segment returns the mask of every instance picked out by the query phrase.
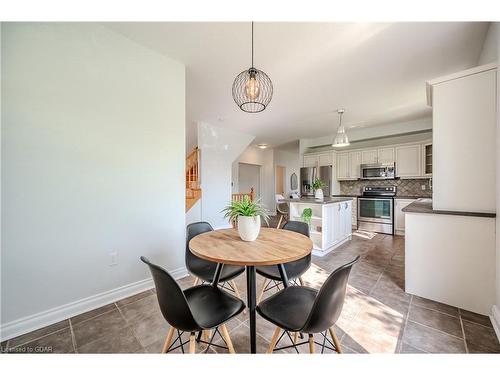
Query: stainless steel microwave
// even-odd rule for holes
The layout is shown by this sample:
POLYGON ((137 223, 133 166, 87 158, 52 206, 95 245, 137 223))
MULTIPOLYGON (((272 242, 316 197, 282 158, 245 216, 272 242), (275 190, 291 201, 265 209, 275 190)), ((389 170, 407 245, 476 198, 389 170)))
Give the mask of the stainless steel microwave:
POLYGON ((360 167, 361 168, 360 173, 361 179, 395 179, 395 163, 388 163, 386 164, 361 164, 360 167))

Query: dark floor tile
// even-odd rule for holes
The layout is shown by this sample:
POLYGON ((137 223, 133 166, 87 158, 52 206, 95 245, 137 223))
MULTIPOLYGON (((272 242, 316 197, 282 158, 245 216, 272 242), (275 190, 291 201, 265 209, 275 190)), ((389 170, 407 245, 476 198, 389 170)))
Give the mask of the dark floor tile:
POLYGON ((80 314, 71 318, 71 323, 73 324, 77 324, 89 319, 93 318, 97 316, 117 309, 114 303, 109 304, 96 309, 80 314))
POLYGON ((111 337, 115 335, 124 328, 127 327, 127 323, 121 315, 119 311, 115 310, 98 316, 78 324, 72 325, 76 343, 77 351, 79 351, 80 347, 84 346, 94 341, 107 337, 111 337))
POLYGON ((408 344, 403 342, 402 345, 400 353, 405 354, 425 354, 425 352, 414 347, 408 344))
POLYGON ((467 346, 468 352, 472 354, 499 354, 500 352, 498 349, 494 349, 490 347, 486 347, 479 345, 468 343, 467 346))
MULTIPOLYGON (((249 327, 244 324, 242 324, 231 332, 230 335, 236 353, 250 353, 250 342, 249 327)), ((266 353, 269 345, 269 342, 259 335, 257 335, 257 353, 266 353)), ((214 350, 218 353, 227 353, 227 350, 217 348, 214 350)), ((220 344, 222 340, 218 340, 217 343, 220 344)))
POLYGON ((370 293, 370 292, 377 282, 377 280, 372 278, 361 275, 352 275, 349 277, 348 284, 351 286, 366 294, 370 293))
POLYGON ((493 328, 491 321, 489 316, 479 314, 465 310, 461 309, 459 309, 460 315, 463 321, 464 320, 465 320, 483 325, 487 327, 493 328))
POLYGON ((462 322, 463 324, 465 334, 465 338, 468 346, 475 347, 480 347, 490 351, 500 353, 500 345, 494 330, 493 328, 489 328, 478 324, 463 320, 462 322))
POLYGON ((463 340, 434 329, 426 327, 414 322, 408 321, 404 334, 404 342, 418 349, 431 353, 465 353, 465 344, 463 340))
POLYGON ((459 318, 453 317, 449 315, 438 312, 434 310, 427 309, 416 305, 412 305, 409 312, 408 319, 410 321, 416 322, 421 324, 444 332, 463 339, 462 328, 459 318))
POLYGON ((48 353, 74 353, 74 348, 70 328, 66 328, 56 332, 18 346, 9 348, 9 353, 29 353, 33 354, 48 353))
POLYGON ((157 299, 156 295, 152 295, 152 294, 141 299, 123 306, 119 307, 121 312, 128 323, 136 323, 149 317, 153 315, 161 315, 161 313, 157 299))
POLYGON ((169 325, 161 313, 149 315, 137 320, 130 324, 130 326, 135 336, 143 347, 146 347, 155 342, 159 340, 165 340, 169 329, 169 325))
POLYGON ((23 335, 13 338, 9 340, 9 347, 12 348, 20 345, 34 340, 55 332, 69 327, 69 320, 64 320, 57 323, 51 325, 23 335))
POLYGON ((353 322, 344 336, 341 340, 341 345, 345 345, 359 353, 397 353, 398 338, 368 326, 362 322, 353 322))
POLYGON ((412 305, 423 307, 441 312, 458 317, 459 313, 458 308, 435 301, 424 298, 417 296, 413 296, 412 305))
POLYGON ((145 291, 131 296, 118 301, 116 303, 118 307, 121 307, 134 302, 151 295, 154 294, 152 289, 150 289, 145 291))
POLYGON ((6 352, 8 348, 8 340, 6 340, 0 343, 0 353, 6 352))
POLYGON ((102 337, 100 339, 92 341, 82 346, 77 349, 79 353, 133 353, 141 351, 143 349, 130 328, 124 328, 110 335, 102 337))

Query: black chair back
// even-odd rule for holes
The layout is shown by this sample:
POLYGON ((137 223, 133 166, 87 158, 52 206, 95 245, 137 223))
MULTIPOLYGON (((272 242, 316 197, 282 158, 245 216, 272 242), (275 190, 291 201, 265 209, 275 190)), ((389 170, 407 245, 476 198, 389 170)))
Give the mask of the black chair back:
POLYGON ((186 266, 189 272, 193 273, 192 265, 196 264, 205 263, 210 263, 210 262, 198 257, 191 252, 189 248, 189 241, 198 235, 206 232, 213 231, 213 227, 207 222, 196 222, 188 225, 186 229, 186 237, 185 260, 186 266))
POLYGON ((340 316, 344 303, 348 278, 353 265, 360 259, 359 254, 354 260, 336 269, 327 279, 322 286, 317 296, 305 325, 304 332, 309 332, 313 333, 322 332, 333 326, 340 316))
MULTIPOLYGON (((304 235, 310 238, 310 231, 308 223, 297 221, 288 221, 283 227, 282 229, 296 232, 304 235)), ((308 255, 296 261, 285 264, 285 269, 293 268, 294 270, 302 273, 309 269, 311 263, 312 257, 310 253, 308 255)))
POLYGON ((199 329, 198 325, 195 320, 189 307, 188 303, 182 290, 173 277, 163 268, 150 262, 147 258, 141 256, 141 261, 148 265, 152 274, 156 290, 157 297, 161 312, 164 317, 171 326, 182 331, 186 331, 191 332, 199 329))

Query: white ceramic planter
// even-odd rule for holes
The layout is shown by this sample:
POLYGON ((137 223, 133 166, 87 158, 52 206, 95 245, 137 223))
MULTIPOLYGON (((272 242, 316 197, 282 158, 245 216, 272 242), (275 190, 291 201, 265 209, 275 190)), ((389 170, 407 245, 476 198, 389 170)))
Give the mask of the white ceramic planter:
POLYGON ((238 231, 240 238, 244 241, 252 241, 256 240, 259 234, 261 226, 261 220, 260 216, 238 216, 238 231))
POLYGON ((316 189, 315 192, 315 199, 318 200, 323 200, 324 198, 323 190, 321 189, 316 189))

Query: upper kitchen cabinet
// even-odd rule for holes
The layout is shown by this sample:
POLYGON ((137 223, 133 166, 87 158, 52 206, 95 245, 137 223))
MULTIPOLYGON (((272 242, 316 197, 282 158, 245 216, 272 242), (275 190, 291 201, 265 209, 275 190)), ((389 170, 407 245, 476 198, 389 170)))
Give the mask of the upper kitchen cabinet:
POLYGON ((349 179, 350 177, 349 153, 338 153, 337 156, 337 179, 349 179))
POLYGON ((303 166, 306 167, 316 167, 318 163, 318 156, 316 155, 304 155, 303 158, 303 166))
POLYGON ((396 158, 396 177, 405 178, 415 178, 422 177, 421 158, 421 152, 422 148, 421 144, 414 144, 410 145, 404 145, 395 147, 396 158))
POLYGON ((361 164, 376 164, 378 159, 378 151, 377 149, 374 149, 370 150, 363 150, 361 153, 361 164))
POLYGON ((428 82, 427 87, 428 102, 433 108, 433 130, 432 165, 434 181, 433 186, 433 209, 440 210, 495 213, 495 205, 496 109, 497 64, 488 64, 457 73, 428 82))
POLYGON ((422 171, 424 176, 428 177, 432 177, 432 143, 427 143, 422 145, 422 171))
POLYGON ((356 179, 360 178, 360 172, 361 156, 361 152, 357 151, 358 152, 349 152, 349 176, 354 179, 356 179))
POLYGON ((381 148, 377 150, 377 159, 378 163, 386 164, 395 162, 395 150, 392 146, 391 148, 381 148))
POLYGON ((333 165, 333 152, 328 152, 330 153, 320 154, 318 156, 318 162, 320 166, 326 166, 333 165))

